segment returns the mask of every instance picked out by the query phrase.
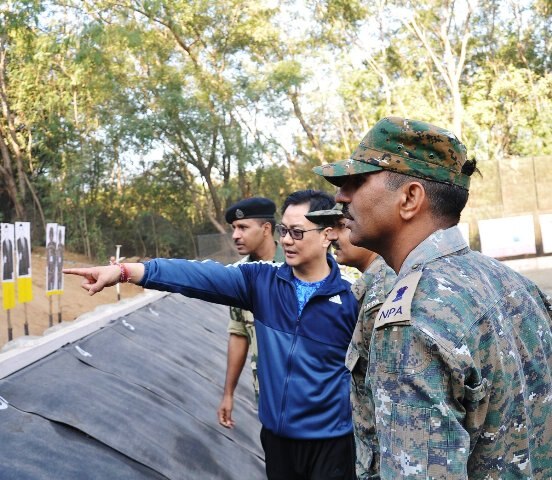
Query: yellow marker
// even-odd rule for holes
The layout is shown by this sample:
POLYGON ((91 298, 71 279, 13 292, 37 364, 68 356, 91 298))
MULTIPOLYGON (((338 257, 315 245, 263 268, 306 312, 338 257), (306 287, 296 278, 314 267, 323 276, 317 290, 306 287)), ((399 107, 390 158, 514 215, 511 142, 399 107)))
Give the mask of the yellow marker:
POLYGON ((15 283, 12 281, 5 281, 2 283, 3 303, 3 309, 8 310, 14 308, 16 304, 15 287, 15 283))
POLYGON ((21 303, 26 303, 32 301, 33 297, 32 286, 32 278, 30 277, 17 278, 18 302, 21 303))

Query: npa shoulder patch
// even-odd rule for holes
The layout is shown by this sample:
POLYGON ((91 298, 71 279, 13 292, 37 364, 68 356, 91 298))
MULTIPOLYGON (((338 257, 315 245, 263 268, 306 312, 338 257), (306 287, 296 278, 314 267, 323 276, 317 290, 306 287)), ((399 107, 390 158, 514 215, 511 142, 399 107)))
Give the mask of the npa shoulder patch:
POLYGON ((388 324, 398 324, 409 325, 411 318, 411 305, 415 291, 423 273, 421 270, 406 276, 396 284, 386 299, 383 305, 379 311, 375 323, 375 328, 380 328, 388 324))

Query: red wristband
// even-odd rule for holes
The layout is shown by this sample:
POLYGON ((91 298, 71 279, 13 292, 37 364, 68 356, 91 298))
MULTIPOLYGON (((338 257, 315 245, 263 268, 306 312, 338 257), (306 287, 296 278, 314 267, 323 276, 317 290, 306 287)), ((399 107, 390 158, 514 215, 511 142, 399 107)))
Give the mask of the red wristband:
POLYGON ((130 273, 128 269, 125 264, 115 262, 111 265, 116 265, 120 267, 120 272, 119 283, 127 283, 131 281, 130 273))

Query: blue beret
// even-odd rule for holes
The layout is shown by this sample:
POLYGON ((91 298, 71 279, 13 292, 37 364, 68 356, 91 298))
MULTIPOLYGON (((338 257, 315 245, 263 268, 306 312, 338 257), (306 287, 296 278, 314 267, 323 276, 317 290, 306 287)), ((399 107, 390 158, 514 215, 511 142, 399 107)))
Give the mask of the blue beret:
POLYGON ((262 197, 254 197, 242 200, 236 203, 226 210, 225 215, 226 221, 230 224, 237 220, 254 218, 273 219, 276 209, 275 203, 270 199, 262 197))

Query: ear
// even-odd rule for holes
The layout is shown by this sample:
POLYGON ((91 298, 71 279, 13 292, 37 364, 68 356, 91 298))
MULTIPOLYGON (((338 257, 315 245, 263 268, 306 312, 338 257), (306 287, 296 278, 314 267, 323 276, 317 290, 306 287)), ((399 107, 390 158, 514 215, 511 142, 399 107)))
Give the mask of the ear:
POLYGON ((321 231, 321 235, 322 245, 327 249, 331 244, 331 242, 328 238, 328 233, 330 232, 332 228, 331 227, 327 227, 323 230, 321 231))
POLYGON ((262 224, 263 234, 263 236, 272 236, 272 230, 270 222, 266 222, 262 224))
POLYGON ((399 200, 399 214, 403 220, 408 221, 412 219, 422 211, 427 205, 427 200, 425 190, 421 183, 414 181, 406 183, 401 187, 401 194, 399 200))

